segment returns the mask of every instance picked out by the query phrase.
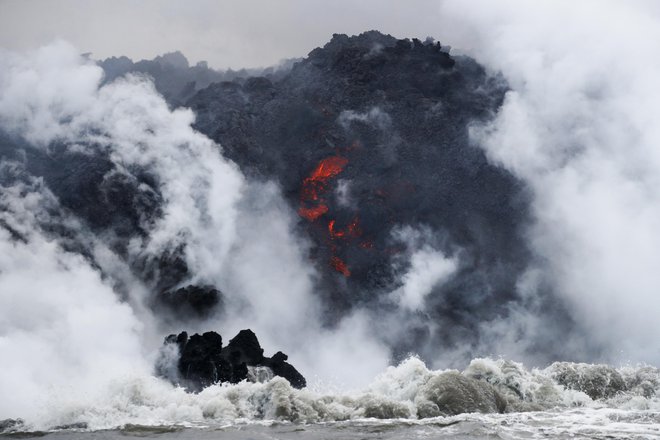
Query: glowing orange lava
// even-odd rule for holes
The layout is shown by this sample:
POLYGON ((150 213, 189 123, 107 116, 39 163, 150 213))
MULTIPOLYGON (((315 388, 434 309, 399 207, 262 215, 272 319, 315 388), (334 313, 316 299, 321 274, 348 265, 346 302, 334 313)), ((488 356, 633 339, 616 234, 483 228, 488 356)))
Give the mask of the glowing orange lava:
POLYGON ((348 162, 348 159, 340 156, 333 156, 325 159, 320 162, 317 167, 312 173, 308 179, 313 180, 326 180, 332 177, 334 177, 341 173, 348 162))
POLYGON ((345 236, 345 232, 340 230, 334 230, 335 220, 330 220, 328 224, 328 230, 331 238, 335 239, 336 238, 341 238, 345 236))
POLYGON ((298 211, 299 215, 309 221, 315 221, 321 216, 328 212, 328 208, 325 204, 321 204, 313 207, 308 208, 301 206, 298 211))
MULTIPOLYGON (((340 156, 331 156, 319 162, 315 169, 303 180, 302 184, 298 214, 309 222, 315 222, 329 211, 324 195, 328 190, 328 182, 342 172, 348 163, 348 159, 340 156)), ((359 224, 359 220, 356 216, 344 229, 336 229, 336 219, 329 219, 328 224, 328 232, 330 240, 334 241, 339 239, 346 240, 353 239, 361 236, 362 232, 359 224)), ((351 273, 346 263, 336 255, 337 247, 336 243, 331 243, 330 247, 332 254, 330 261, 330 266, 345 277, 349 277, 351 273)), ((372 248, 371 242, 366 241, 359 244, 363 248, 372 248)))
POLYGON ((328 229, 330 238, 335 239, 353 237, 351 238, 356 238, 360 236, 362 232, 359 226, 359 218, 357 217, 347 225, 346 229, 340 230, 335 229, 336 222, 334 219, 329 221, 328 225, 328 229))
POLYGON ((323 193, 327 190, 327 181, 341 173, 348 162, 348 159, 340 156, 332 156, 321 161, 310 175, 310 176, 303 180, 302 194, 301 197, 303 201, 318 201, 323 193))
POLYGON ((337 271, 344 275, 346 277, 350 277, 351 273, 344 261, 340 259, 340 258, 336 256, 332 256, 330 262, 331 266, 337 271))

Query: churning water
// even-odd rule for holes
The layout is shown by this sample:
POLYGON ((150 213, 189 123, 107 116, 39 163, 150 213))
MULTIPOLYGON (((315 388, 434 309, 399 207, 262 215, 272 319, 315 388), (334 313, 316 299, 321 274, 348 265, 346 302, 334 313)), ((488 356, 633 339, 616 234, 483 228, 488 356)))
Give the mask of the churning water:
POLYGON ((390 367, 367 387, 360 390, 331 392, 318 384, 302 390, 293 389, 286 380, 277 377, 264 382, 212 386, 197 394, 188 393, 154 377, 128 377, 113 384, 106 394, 89 401, 77 400, 68 403, 58 395, 56 405, 44 407, 38 417, 7 428, 4 436, 68 438, 121 438, 131 436, 167 438, 292 439, 343 438, 347 439, 456 438, 643 438, 660 437, 660 371, 652 367, 632 367, 614 368, 603 365, 556 363, 544 369, 527 369, 521 364, 504 360, 476 359, 462 372, 454 370, 430 370, 418 358, 409 358, 396 367, 390 367))

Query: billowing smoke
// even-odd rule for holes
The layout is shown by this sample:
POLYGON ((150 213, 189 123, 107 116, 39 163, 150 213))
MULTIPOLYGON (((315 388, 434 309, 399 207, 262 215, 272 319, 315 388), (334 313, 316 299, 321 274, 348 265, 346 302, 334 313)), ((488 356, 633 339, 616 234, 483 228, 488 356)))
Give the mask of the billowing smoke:
MULTIPOLYGON (((402 277, 402 286, 395 290, 391 294, 402 308, 410 310, 420 310, 424 308, 424 298, 432 292, 433 288, 447 280, 457 270, 457 263, 456 258, 448 258, 441 252, 434 249, 427 243, 431 240, 422 239, 423 234, 408 227, 404 229, 394 231, 397 239, 404 242, 411 250, 409 270, 402 277)), ((426 234, 433 234, 429 230, 426 234)))
POLYGON ((283 201, 276 185, 269 183, 248 183, 236 166, 222 158, 219 146, 190 128, 195 116, 188 110, 171 110, 146 78, 129 76, 101 86, 103 70, 78 55, 75 48, 60 42, 27 54, 3 53, 0 69, 0 121, 3 131, 2 204, 0 278, 0 346, 5 364, 0 385, 0 394, 16 396, 2 401, 1 417, 18 416, 32 418, 49 406, 66 410, 69 397, 78 408, 95 399, 119 379, 151 376, 154 356, 166 332, 181 330, 182 321, 192 331, 216 329, 228 336, 242 328, 252 327, 266 346, 285 350, 314 383, 315 377, 352 383, 372 377, 387 364, 387 351, 369 338, 359 317, 347 319, 335 333, 322 330, 314 287, 315 271, 303 257, 307 244, 293 233, 294 212, 283 201), (176 255, 186 267, 179 283, 212 285, 225 292, 223 307, 205 320, 168 320, 152 312, 155 290, 173 267, 161 264, 163 255, 176 255), (85 196, 85 180, 95 178, 98 186, 109 185, 95 204, 99 211, 86 211, 80 205, 85 196), (135 215, 135 228, 103 220, 116 215, 115 208, 135 215), (336 356, 351 356, 361 367, 336 365, 336 356), (126 194, 113 194, 111 182, 126 184, 126 194), (81 180, 66 191, 72 177, 81 180), (54 195, 46 183, 59 190, 54 195), (99 171, 94 163, 106 164, 99 171))
POLYGON ((472 133, 493 162, 512 171, 533 189, 533 222, 526 235, 535 255, 524 287, 533 298, 542 295, 545 284, 565 303, 581 332, 563 336, 567 342, 566 356, 572 356, 573 344, 587 332, 586 346, 610 362, 641 361, 659 363, 660 353, 655 347, 660 331, 657 323, 660 247, 658 231, 660 212, 657 190, 660 173, 660 133, 655 118, 660 112, 659 62, 653 54, 658 53, 660 25, 656 7, 649 2, 497 2, 479 2, 467 8, 459 1, 442 2, 442 14, 447 18, 445 38, 466 49, 492 69, 503 73, 512 86, 496 119, 491 124, 475 126, 472 133))
MULTIPOLYGON (((46 411, 51 401, 63 403, 59 397, 64 395, 73 400, 79 398, 84 405, 85 400, 97 396, 110 380, 150 371, 150 365, 145 361, 138 336, 147 322, 142 322, 128 304, 120 302, 110 284, 79 254, 63 251, 59 245, 39 230, 38 224, 48 215, 46 208, 56 203, 51 194, 37 182, 31 181, 1 187, 2 224, 5 228, 0 228, 0 306, 3 312, 0 318, 0 348, 3 354, 3 373, 0 377, 0 388, 4 396, 13 396, 0 401, 0 413, 4 416, 18 415, 30 418, 37 416, 37 410, 46 411)), ((71 227, 81 227, 74 219, 63 220, 71 227)), ((3 178, 12 171, 3 166, 3 178)))

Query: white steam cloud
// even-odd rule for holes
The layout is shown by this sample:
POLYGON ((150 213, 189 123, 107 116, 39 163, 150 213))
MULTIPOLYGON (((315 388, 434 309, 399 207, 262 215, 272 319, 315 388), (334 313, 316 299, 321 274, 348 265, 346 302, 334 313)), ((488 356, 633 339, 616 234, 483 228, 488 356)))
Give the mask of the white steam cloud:
MULTIPOLYGON (((656 55, 660 49, 660 16, 651 2, 627 2, 605 1, 471 2, 468 8, 463 1, 443 1, 441 10, 447 21, 443 39, 463 48, 493 70, 502 72, 512 87, 495 121, 486 127, 475 127, 473 134, 492 161, 512 171, 533 189, 533 224, 527 236, 538 257, 533 276, 550 283, 562 300, 566 302, 574 320, 591 335, 593 346, 603 345, 610 350, 603 357, 610 362, 637 361, 660 363, 660 351, 657 347, 660 331, 657 322, 660 250, 660 200, 657 196, 660 180, 660 128, 656 120, 660 112, 660 61, 656 55)), ((528 323, 529 316, 516 322, 524 328, 528 323)), ((528 295, 531 284, 525 283, 528 295)))
MULTIPOLYGON (((359 313, 345 320, 335 333, 322 329, 314 287, 315 273, 306 260, 306 245, 293 235, 294 216, 273 184, 249 184, 234 164, 223 159, 218 146, 191 128, 195 115, 186 109, 170 110, 151 83, 141 77, 128 77, 101 87, 102 70, 77 54, 73 47, 62 41, 26 54, 3 52, 0 58, 0 127, 45 150, 52 141, 62 142, 83 153, 108 152, 118 171, 129 174, 136 165, 154 174, 163 198, 163 215, 150 227, 148 238, 134 237, 129 245, 130 258, 150 257, 185 243, 185 257, 193 275, 191 282, 214 284, 227 295, 227 309, 220 319, 211 319, 188 331, 220 330, 226 341, 242 328, 253 328, 267 351, 284 350, 312 384, 319 380, 336 380, 350 387, 367 381, 387 365, 388 351, 371 337, 359 313), (357 363, 338 365, 337 358, 349 358, 357 363)), ((4 367, 0 385, 0 394, 16 396, 0 403, 0 418, 20 416, 34 421, 41 407, 64 408, 66 396, 83 395, 89 400, 124 376, 150 376, 154 358, 165 332, 143 305, 149 293, 106 246, 89 240, 99 270, 83 257, 67 251, 40 229, 40 224, 51 220, 42 198, 49 197, 49 208, 57 208, 58 201, 40 184, 28 191, 15 185, 1 188, 3 204, 15 208, 4 212, 4 224, 12 229, 0 229, 0 347, 3 351, 4 367), (128 297, 121 303, 112 283, 122 280, 128 297), (20 240, 13 237, 11 231, 22 233, 20 240), (42 217, 29 218, 30 209, 42 217)), ((72 220, 68 227, 86 238, 83 226, 72 220)))
POLYGON ((419 310, 423 308, 424 302, 424 298, 440 283, 448 278, 451 274, 455 272, 457 265, 455 260, 446 258, 441 252, 426 247, 416 252, 411 256, 411 268, 403 277, 403 286, 394 292, 398 298, 401 306, 411 310, 419 310))
POLYGON ((409 227, 396 228, 393 232, 394 239, 406 245, 409 254, 406 259, 410 267, 402 277, 400 287, 390 293, 390 297, 404 310, 413 311, 420 311, 425 309, 424 300, 432 291, 450 278, 458 268, 458 257, 449 258, 442 252, 434 248, 429 244, 433 242, 433 233, 429 228, 415 229, 409 227))
MULTIPOLYGON (((64 251, 40 232, 38 228, 39 217, 47 216, 43 207, 56 203, 46 189, 34 183, 0 187, 0 220, 11 229, 0 228, 0 344, 4 366, 0 377, 0 418, 21 416, 30 419, 43 415, 49 402, 65 396, 84 405, 86 399, 96 397, 111 381, 141 373, 148 374, 151 369, 141 348, 143 325, 149 322, 140 320, 128 304, 120 302, 112 288, 82 256, 64 251), (11 237, 10 231, 19 238, 11 237)), ((68 220, 69 226, 77 227, 75 220, 68 220)), ((4 164, 0 172, 11 172, 4 164)))

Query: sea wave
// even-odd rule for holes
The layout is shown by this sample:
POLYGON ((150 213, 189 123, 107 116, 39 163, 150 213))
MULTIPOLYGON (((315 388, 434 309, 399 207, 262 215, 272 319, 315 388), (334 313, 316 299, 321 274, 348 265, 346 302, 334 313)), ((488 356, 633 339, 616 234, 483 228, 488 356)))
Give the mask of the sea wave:
POLYGON ((453 417, 467 413, 497 414, 501 413, 560 412, 577 408, 623 410, 616 418, 625 418, 625 411, 660 411, 660 369, 648 366, 628 366, 619 368, 603 365, 557 362, 543 369, 526 368, 523 364, 507 360, 485 358, 475 359, 463 370, 430 370, 421 359, 411 357, 394 367, 390 367, 363 389, 348 391, 332 391, 314 384, 303 390, 295 389, 284 379, 261 373, 262 382, 243 382, 235 385, 221 384, 211 386, 198 393, 189 393, 154 376, 127 377, 113 382, 104 394, 91 401, 68 399, 61 395, 53 395, 51 404, 43 408, 38 418, 13 424, 6 431, 44 431, 56 429, 94 430, 122 428, 128 426, 154 426, 220 427, 241 424, 288 422, 304 424, 372 419, 408 421, 453 417))

